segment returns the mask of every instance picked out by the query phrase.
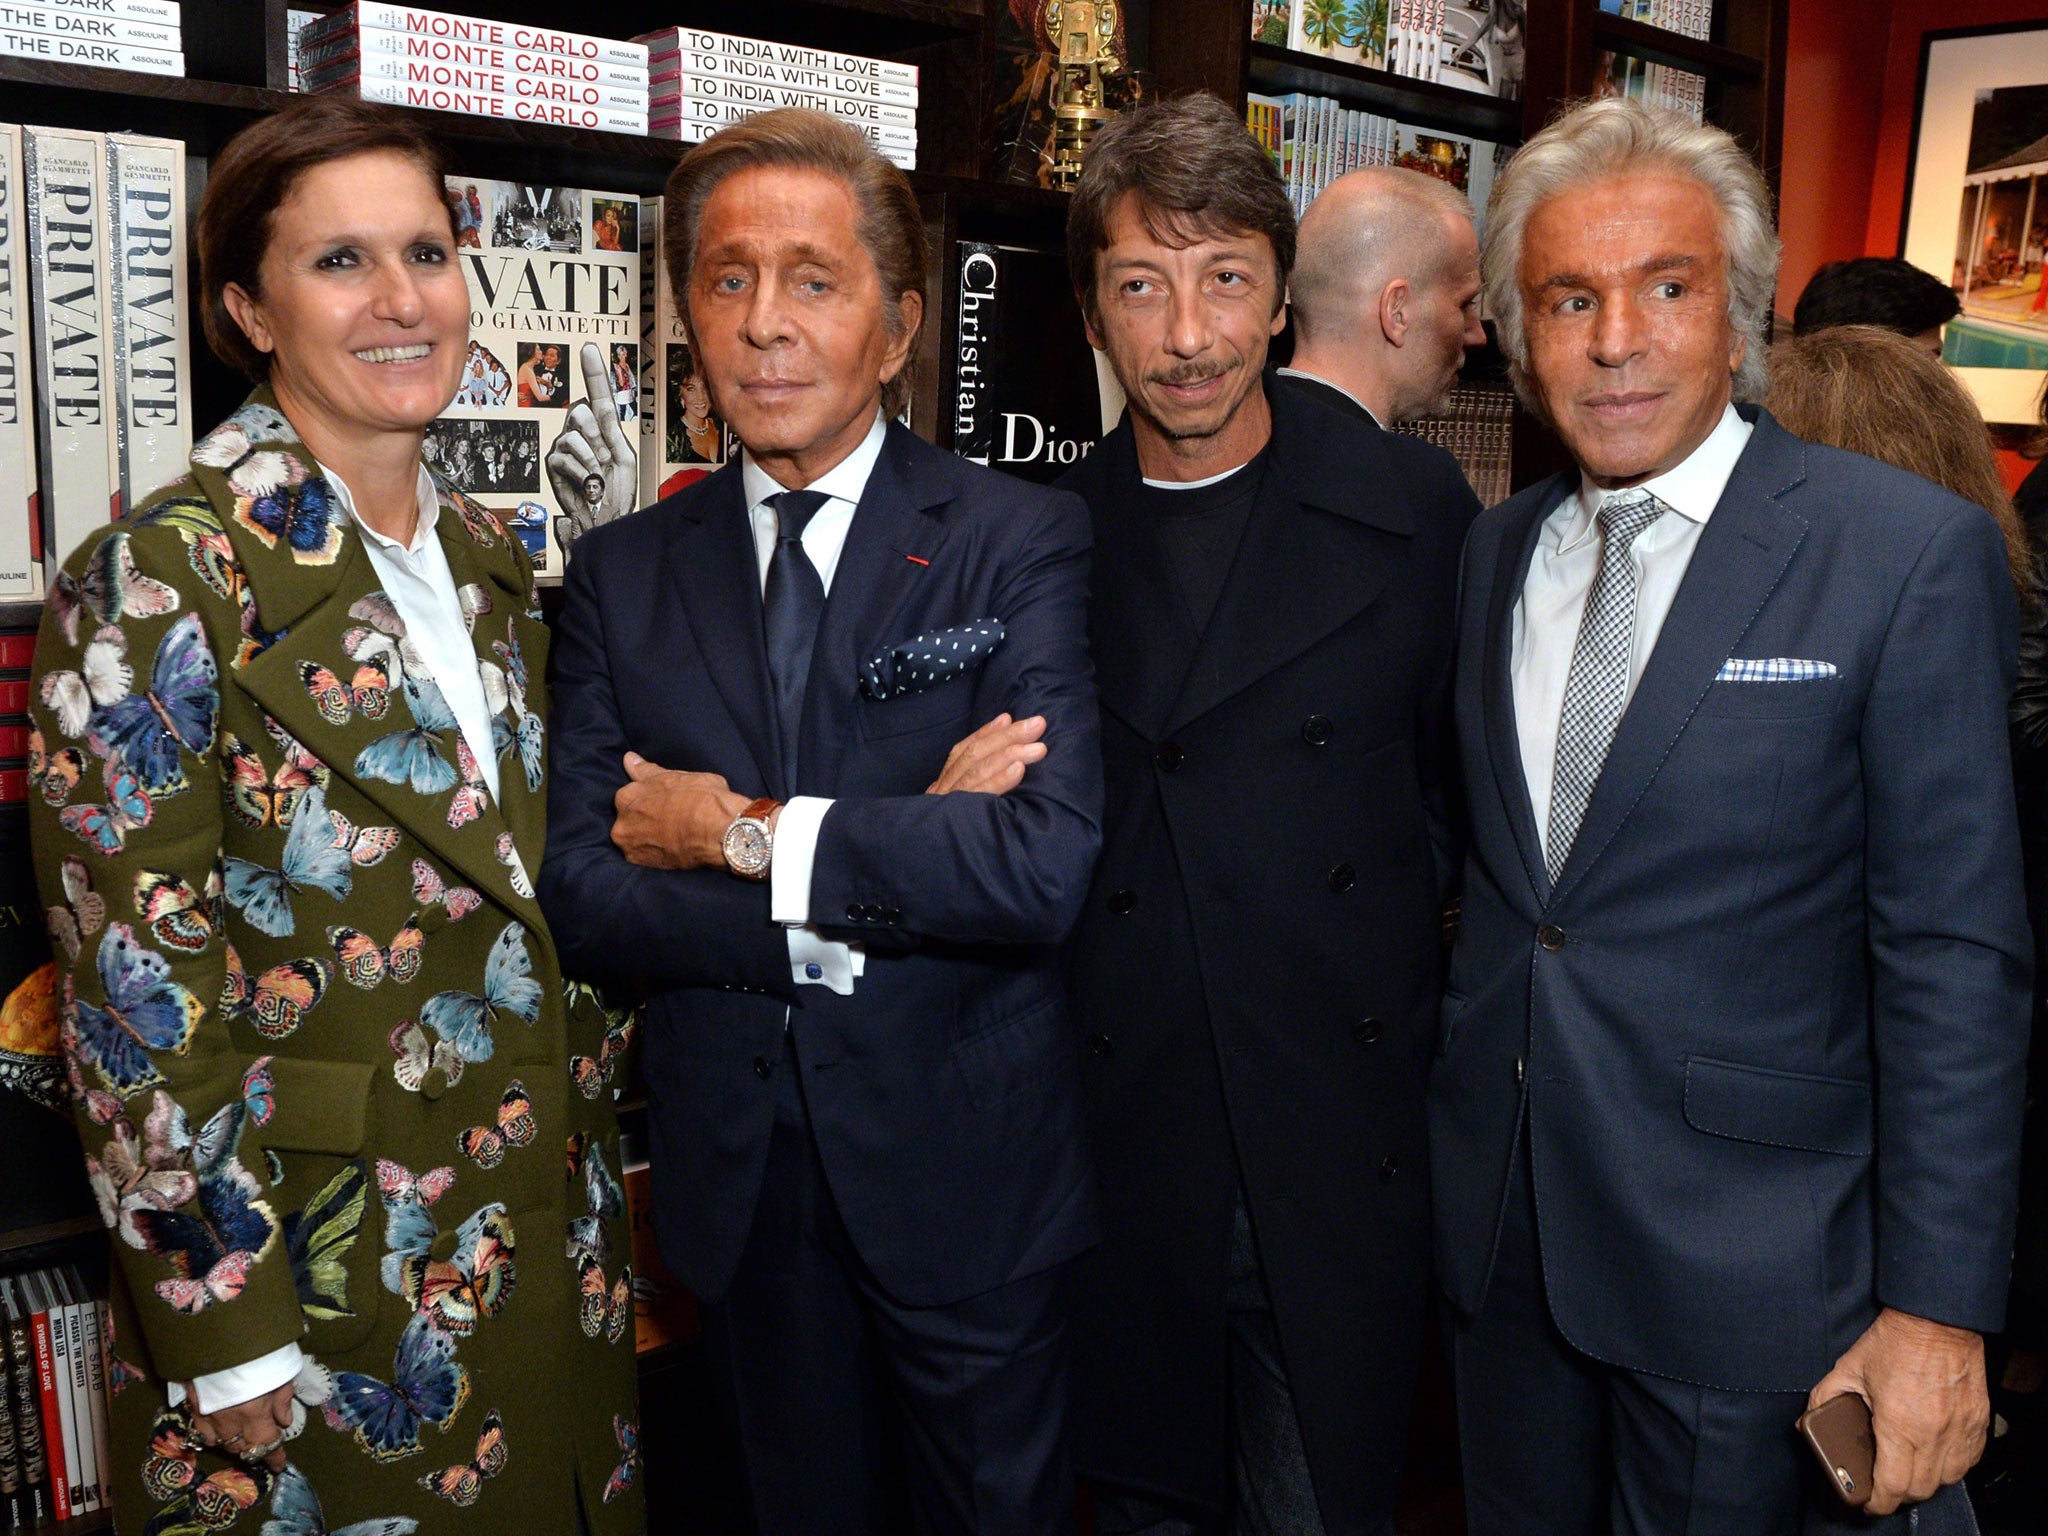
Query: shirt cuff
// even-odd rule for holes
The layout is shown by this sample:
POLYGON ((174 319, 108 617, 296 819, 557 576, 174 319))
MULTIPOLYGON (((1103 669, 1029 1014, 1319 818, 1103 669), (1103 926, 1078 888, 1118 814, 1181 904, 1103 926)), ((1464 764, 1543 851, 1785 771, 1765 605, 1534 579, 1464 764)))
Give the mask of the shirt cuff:
POLYGON ((810 894, 815 853, 823 819, 834 803, 831 798, 796 796, 783 806, 776 824, 770 867, 771 919, 781 925, 799 927, 810 922, 810 894))
MULTIPOLYGON (((193 1383, 199 1414, 206 1415, 264 1396, 295 1380, 303 1367, 304 1359, 300 1345, 296 1341, 240 1366, 195 1377, 193 1383)), ((185 1395, 180 1384, 168 1384, 168 1400, 176 1407, 185 1395)))
POLYGON ((793 979, 797 985, 821 985, 842 996, 853 994, 854 980, 864 973, 865 953, 860 946, 824 939, 814 927, 787 929, 787 941, 793 979))

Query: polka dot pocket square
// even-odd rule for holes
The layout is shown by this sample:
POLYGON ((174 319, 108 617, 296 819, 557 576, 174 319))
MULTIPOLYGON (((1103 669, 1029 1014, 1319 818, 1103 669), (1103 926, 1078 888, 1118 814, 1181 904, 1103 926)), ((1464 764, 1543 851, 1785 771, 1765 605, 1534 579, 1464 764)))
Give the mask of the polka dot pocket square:
POLYGON ((859 691, 869 699, 880 701, 904 695, 924 692, 978 669, 1002 645, 1007 631, 1001 620, 987 619, 965 625, 921 634, 869 659, 862 668, 859 691))

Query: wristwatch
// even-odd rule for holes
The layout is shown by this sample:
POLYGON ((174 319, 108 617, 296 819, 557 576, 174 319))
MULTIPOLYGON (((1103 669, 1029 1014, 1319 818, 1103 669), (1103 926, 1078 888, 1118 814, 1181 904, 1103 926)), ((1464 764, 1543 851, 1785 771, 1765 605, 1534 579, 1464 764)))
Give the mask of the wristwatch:
POLYGON ((772 860, 773 834, 767 818, 781 806, 779 801, 764 797, 749 804, 725 831, 722 844, 723 854, 729 871, 740 878, 756 881, 766 880, 772 860))

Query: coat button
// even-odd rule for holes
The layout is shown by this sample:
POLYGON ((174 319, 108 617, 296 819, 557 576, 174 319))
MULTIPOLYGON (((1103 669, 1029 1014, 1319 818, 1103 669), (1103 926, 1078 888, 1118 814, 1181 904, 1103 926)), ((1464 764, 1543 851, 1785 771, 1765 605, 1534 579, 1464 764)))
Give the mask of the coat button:
POLYGON ((422 1097, 430 1101, 435 1101, 441 1098, 449 1086, 447 1074, 443 1068, 436 1066, 428 1069, 422 1076, 418 1090, 422 1097))
POLYGON ((890 906, 884 910, 883 920, 887 926, 900 926, 903 921, 903 915, 899 907, 890 906))
POLYGON ((1331 891, 1342 894, 1352 889, 1356 883, 1356 871, 1349 863, 1341 863, 1331 869, 1327 877, 1327 882, 1331 891))
POLYGON ((1525 1061, 1521 1056, 1517 1056, 1513 1063, 1513 1073, 1515 1082, 1519 1086, 1524 1084, 1526 1073, 1525 1061))
POLYGON ((864 906, 863 911, 863 919, 869 923, 878 923, 882 921, 884 910, 880 904, 871 903, 864 906))
POLYGON ((846 910, 847 921, 856 923, 862 921, 863 907, 859 902, 849 904, 846 910))
POLYGON ((1178 769, 1186 758, 1182 748, 1176 743, 1170 741, 1160 744, 1155 751, 1155 760, 1161 771, 1172 772, 1178 769))
POLYGON ((753 1066, 754 1070, 759 1078, 766 1080, 772 1076, 773 1064, 766 1056, 758 1056, 754 1059, 753 1066))
POLYGON ((1119 889, 1110 895, 1107 902, 1108 910, 1115 915, 1128 915, 1134 910, 1138 900, 1136 891, 1128 889, 1119 889))
POLYGON ((1092 1054, 1099 1057, 1110 1057, 1114 1049, 1112 1040, 1104 1033, 1097 1032, 1089 1035, 1088 1048, 1092 1054))
POLYGON ((1301 734, 1305 743, 1312 747, 1322 747, 1328 744, 1332 737, 1334 729, 1332 722, 1326 717, 1319 715, 1312 715, 1303 724, 1301 734))
POLYGON ((1555 925, 1545 924, 1538 929, 1536 937, 1539 944, 1545 950, 1554 952, 1562 949, 1566 942, 1565 932, 1555 925))
POLYGON ((1398 1173, 1400 1166, 1400 1160, 1398 1155, 1388 1155, 1379 1165, 1378 1174, 1381 1181, 1386 1182, 1392 1180, 1398 1173))
POLYGON ((1353 1037, 1356 1042, 1363 1045, 1376 1043, 1383 1037, 1384 1029, 1382 1021, 1373 1017, 1366 1017, 1354 1025, 1353 1037))

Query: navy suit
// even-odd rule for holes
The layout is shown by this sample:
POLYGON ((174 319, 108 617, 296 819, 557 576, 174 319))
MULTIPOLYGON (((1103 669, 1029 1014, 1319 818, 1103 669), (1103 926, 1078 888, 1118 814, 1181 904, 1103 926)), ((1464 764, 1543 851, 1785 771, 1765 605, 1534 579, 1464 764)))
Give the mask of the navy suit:
MULTIPOLYGON (((2000 1326, 2011 1243, 2030 963, 2005 723, 2016 645, 2016 608, 1997 530, 1983 510, 1875 461, 1804 443, 1748 409, 1756 428, 1696 548, 1555 887, 1547 877, 1524 777, 1509 667, 1511 625, 1541 523, 1578 484, 1569 471, 1496 506, 1476 522, 1465 554, 1457 713, 1472 829, 1463 907, 1429 1099, 1439 1273, 1455 1314, 1475 1531, 1583 1528, 1515 1502, 1517 1441, 1557 1472, 1574 1432, 1529 1383, 1542 1373, 1522 1344, 1658 1394, 1660 1382, 1753 1396, 1729 1410, 1763 1414, 1746 1473, 1781 1511, 1796 1505, 1801 1466, 1789 1427, 1805 1395, 1884 1306, 1986 1332, 2000 1326), (1770 682, 1722 678, 1730 658, 1824 661, 1833 674, 1770 682), (1518 1392, 1488 1393, 1485 1377, 1515 1375, 1518 1392)), ((1614 1524, 1635 1529, 1622 1504, 1657 1498, 1643 1466, 1617 1466, 1614 1524)))
MULTIPOLYGON (((578 542, 553 649, 556 759, 541 893, 569 974, 643 997, 656 1221, 664 1255, 701 1299, 751 1304, 796 1259, 764 1253, 778 1199, 822 1210, 840 1263, 883 1309, 940 1309, 1055 1270, 1094 1237, 1076 1055, 1054 954, 1083 901, 1100 836, 1102 774, 1084 615, 1090 530, 1081 502, 956 460, 892 425, 854 517, 818 629, 793 782, 786 782, 767 669, 757 560, 738 463, 578 542), (818 839, 809 911, 830 936, 864 941, 868 960, 851 996, 793 983, 784 930, 770 922, 769 888, 716 869, 661 871, 630 866, 608 838, 628 748, 666 767, 722 773, 741 794, 836 796, 818 839), (1008 637, 979 670, 925 691, 874 701, 858 691, 861 663, 916 634, 995 618, 1008 637), (954 742, 1004 710, 1046 716, 1049 753, 1008 796, 925 794, 954 742)), ((741 1398, 831 1396, 831 1361, 818 1359, 788 1382, 740 1381, 741 1398)), ((830 1528, 859 1530, 860 1511, 841 1509, 830 1528)))

